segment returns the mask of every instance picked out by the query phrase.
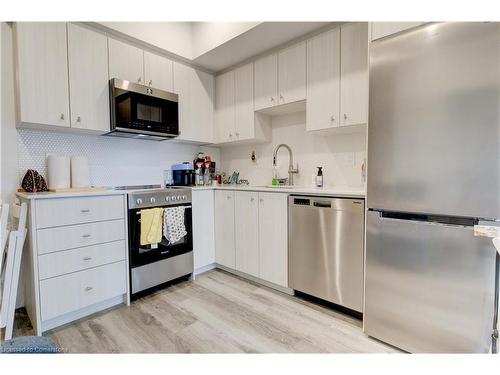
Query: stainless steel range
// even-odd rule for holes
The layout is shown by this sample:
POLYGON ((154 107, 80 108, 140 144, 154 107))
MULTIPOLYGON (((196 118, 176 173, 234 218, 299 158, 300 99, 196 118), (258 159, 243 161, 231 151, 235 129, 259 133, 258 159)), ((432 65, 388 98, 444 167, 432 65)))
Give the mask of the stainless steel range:
POLYGON ((129 251, 131 294, 132 298, 145 294, 165 285, 173 280, 191 276, 194 270, 193 265, 193 249, 191 189, 171 189, 151 188, 152 186, 144 186, 145 190, 136 190, 132 187, 123 187, 124 190, 131 190, 128 194, 128 217, 129 251), (184 223, 186 234, 176 242, 171 242, 162 235, 159 243, 141 245, 141 217, 144 210, 158 207, 166 210, 176 207, 181 207, 184 214, 184 223))

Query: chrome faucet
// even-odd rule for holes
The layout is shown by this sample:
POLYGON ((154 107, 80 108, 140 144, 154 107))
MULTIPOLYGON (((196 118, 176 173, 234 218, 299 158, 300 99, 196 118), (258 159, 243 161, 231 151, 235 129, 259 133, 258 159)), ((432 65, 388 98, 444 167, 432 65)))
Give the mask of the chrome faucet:
POLYGON ((273 156, 273 166, 276 167, 277 163, 277 154, 280 148, 283 147, 287 149, 289 153, 289 166, 288 173, 289 177, 288 182, 289 186, 294 184, 293 175, 298 173, 298 166, 294 168, 293 161, 293 154, 292 150, 288 145, 284 144, 280 144, 274 149, 273 156))

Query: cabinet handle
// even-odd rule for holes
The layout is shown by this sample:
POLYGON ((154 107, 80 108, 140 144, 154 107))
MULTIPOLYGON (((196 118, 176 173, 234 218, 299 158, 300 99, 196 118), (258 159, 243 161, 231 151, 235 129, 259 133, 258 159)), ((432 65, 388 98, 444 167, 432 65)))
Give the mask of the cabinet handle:
POLYGON ((63 113, 61 113, 60 116, 60 120, 64 120, 65 117, 63 113))
POLYGON ((90 257, 84 257, 83 260, 85 261, 89 261, 93 259, 90 257))
POLYGON ((152 86, 152 80, 149 80, 149 84, 148 82, 149 86, 152 86))
POLYGON ((90 209, 83 209, 82 208, 81 213, 89 213, 90 211, 90 209))
POLYGON ((280 94, 280 100, 284 101, 284 96, 283 98, 282 94, 280 94))
POLYGON ((333 116, 332 115, 330 119, 332 123, 333 122, 335 121, 335 117, 333 116))
POLYGON ((254 202, 254 198, 252 196, 250 200, 252 202, 254 202))
POLYGON ((227 196, 227 200, 230 200, 231 198, 231 196, 227 196))
POLYGON ((262 203, 264 202, 263 198, 260 198, 259 202, 260 200, 260 203, 262 203))
POLYGON ((239 132, 236 132, 235 135, 238 136, 239 136, 239 132))
POLYGON ((83 233, 82 238, 90 238, 91 236, 91 234, 84 234, 83 233))
POLYGON ((81 117, 79 116, 78 115, 76 121, 79 122, 81 122, 81 117))
POLYGON ((138 81, 139 84, 142 80, 142 77, 139 77, 137 81, 138 81))
POLYGON ((229 133, 229 137, 232 137, 234 135, 231 133, 229 133))
POLYGON ((344 120, 347 120, 348 116, 344 113, 344 120))
POLYGON ((84 290, 87 291, 87 292, 92 290, 93 288, 94 287, 87 286, 87 288, 86 286, 84 290))
POLYGON ((274 97, 272 97, 270 98, 271 102, 274 102, 274 97))

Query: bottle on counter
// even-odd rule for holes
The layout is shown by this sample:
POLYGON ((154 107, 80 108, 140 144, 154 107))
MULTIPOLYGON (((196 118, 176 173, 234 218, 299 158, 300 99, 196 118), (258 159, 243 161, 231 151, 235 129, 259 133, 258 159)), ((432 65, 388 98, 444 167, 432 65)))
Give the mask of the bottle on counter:
POLYGON ((322 188, 323 186, 323 174, 322 167, 317 167, 318 169, 316 177, 316 187, 318 188, 322 188))
POLYGON ((204 181, 203 164, 202 162, 198 162, 196 163, 195 178, 195 182, 196 186, 202 186, 204 185, 204 181))
POLYGON ((278 177, 277 167, 275 166, 273 166, 272 177, 272 186, 277 185, 279 184, 278 177))

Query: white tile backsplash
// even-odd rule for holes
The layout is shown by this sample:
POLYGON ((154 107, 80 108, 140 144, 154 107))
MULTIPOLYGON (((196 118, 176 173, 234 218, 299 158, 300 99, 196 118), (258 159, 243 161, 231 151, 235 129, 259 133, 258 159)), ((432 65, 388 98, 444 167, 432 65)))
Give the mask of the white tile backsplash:
MULTIPOLYGON (((273 117, 272 122, 272 142, 255 145, 243 145, 221 148, 221 165, 224 172, 229 173, 236 170, 240 172, 240 178, 250 180, 251 185, 266 185, 271 183, 272 173, 272 154, 275 146, 281 143, 286 143, 292 148, 294 156, 294 162, 298 163, 299 174, 295 176, 295 185, 310 186, 312 177, 316 173, 318 165, 323 167, 325 187, 362 187, 361 168, 366 156, 366 131, 350 134, 322 134, 306 132, 305 127, 305 111, 273 117), (251 162, 251 154, 254 149, 256 153, 256 162, 251 162)), ((288 177, 288 155, 286 149, 281 149, 278 155, 279 177, 288 177)))
POLYGON ((27 169, 36 169, 45 177, 47 176, 46 165, 46 158, 47 154, 80 155, 88 156, 90 171, 90 181, 92 185, 99 186, 133 185, 144 184, 162 184, 164 170, 169 169, 172 164, 187 160, 193 160, 199 150, 213 156, 215 161, 219 161, 219 150, 215 148, 201 147, 196 145, 176 143, 168 140, 160 142, 82 134, 75 134, 41 131, 26 129, 19 129, 17 138, 18 144, 18 165, 19 179, 22 178, 27 169))

